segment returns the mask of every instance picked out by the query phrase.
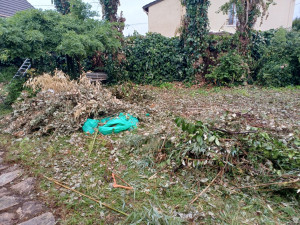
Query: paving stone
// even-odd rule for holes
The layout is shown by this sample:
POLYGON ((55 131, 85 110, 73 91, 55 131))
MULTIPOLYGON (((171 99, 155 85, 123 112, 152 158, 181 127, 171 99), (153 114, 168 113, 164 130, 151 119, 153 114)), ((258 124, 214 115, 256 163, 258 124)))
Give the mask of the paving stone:
POLYGON ((18 204, 19 204, 20 200, 19 202, 19 199, 13 196, 4 196, 0 198, 0 210, 8 209, 9 208, 18 204))
POLYGON ((25 202, 22 207, 20 207, 17 211, 18 215, 19 213, 20 218, 29 217, 29 216, 31 217, 35 216, 39 214, 43 211, 45 207, 41 203, 34 201, 28 201, 30 202, 25 202))
POLYGON ((20 166, 16 164, 12 165, 14 166, 11 166, 4 170, 5 173, 12 172, 18 170, 20 170, 20 166))
POLYGON ((35 182, 35 179, 31 177, 28 178, 21 182, 12 186, 11 189, 13 189, 15 191, 19 192, 21 194, 28 194, 33 191, 35 182))
POLYGON ((0 156, 0 165, 3 161, 3 160, 0 156))
POLYGON ((14 170, 16 171, 9 172, 1 175, 0 178, 0 187, 1 187, 9 183, 21 175, 22 175, 23 171, 21 170, 14 170))
POLYGON ((45 213, 39 216, 25 222, 18 224, 21 225, 55 225, 55 219, 52 213, 48 212, 49 213, 45 213))
POLYGON ((2 156, 4 153, 5 152, 0 152, 0 156, 2 156))
POLYGON ((0 188, 0 198, 4 196, 10 195, 10 192, 6 189, 8 188, 0 188))
POLYGON ((3 213, 1 214, 0 215, 0 225, 10 225, 14 224, 13 220, 16 219, 16 214, 12 213, 3 213))
POLYGON ((0 165, 0 171, 5 169, 9 167, 8 166, 0 165))

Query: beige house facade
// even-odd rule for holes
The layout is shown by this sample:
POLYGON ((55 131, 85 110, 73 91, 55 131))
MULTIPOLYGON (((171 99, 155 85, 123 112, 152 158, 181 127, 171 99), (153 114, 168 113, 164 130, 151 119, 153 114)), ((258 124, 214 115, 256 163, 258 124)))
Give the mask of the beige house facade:
MULTIPOLYGON (((179 29, 181 26, 182 20, 185 14, 185 9, 182 5, 180 0, 157 0, 148 4, 143 7, 144 11, 148 14, 148 32, 154 32, 159 33, 167 37, 173 37, 179 35, 179 29)), ((263 23, 259 20, 255 26, 255 29, 264 31, 266 30, 280 28, 280 27, 287 28, 291 28, 292 26, 293 17, 295 5, 295 0, 275 0, 276 5, 271 5, 269 9, 269 13, 268 17, 263 19, 263 23)), ((211 4, 209 8, 208 15, 210 23, 210 32, 227 32, 234 33, 236 29, 236 18, 232 15, 224 15, 222 12, 218 13, 219 8, 225 3, 229 0, 211 0, 211 4)))

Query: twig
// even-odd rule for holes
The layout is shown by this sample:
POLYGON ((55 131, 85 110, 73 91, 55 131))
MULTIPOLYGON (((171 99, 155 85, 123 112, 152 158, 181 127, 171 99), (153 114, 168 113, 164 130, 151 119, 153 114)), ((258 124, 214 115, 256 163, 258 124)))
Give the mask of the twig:
POLYGON ((213 127, 212 129, 226 133, 231 134, 246 134, 253 133, 257 133, 257 131, 250 131, 236 132, 231 131, 227 130, 225 130, 213 127))
POLYGON ((168 136, 168 135, 167 133, 166 137, 165 137, 161 147, 159 151, 160 152, 162 152, 163 149, 168 136))
POLYGON ((235 189, 239 189, 252 188, 261 187, 273 185, 282 185, 287 184, 296 183, 300 181, 300 178, 290 181, 282 182, 278 182, 270 183, 255 185, 251 186, 238 187, 235 189))
POLYGON ((200 197, 205 193, 208 189, 215 181, 223 172, 223 169, 221 170, 220 171, 217 175, 210 183, 204 190, 200 192, 201 193, 197 195, 190 203, 191 204, 192 204, 200 197))
POLYGON ((228 153, 226 157, 226 164, 224 166, 219 172, 216 176, 203 191, 200 191, 202 192, 198 194, 190 203, 191 204, 192 204, 207 191, 210 186, 214 183, 219 176, 223 174, 228 163, 229 153, 228 153))
POLYGON ((89 153, 88 155, 88 158, 90 158, 90 156, 94 148, 95 143, 98 133, 98 128, 95 133, 94 138, 92 143, 92 147, 91 145, 89 153))
POLYGON ((114 188, 121 188, 129 190, 131 190, 134 188, 131 186, 119 176, 117 174, 113 173, 112 172, 112 177, 114 182, 113 185, 114 188), (121 181, 128 185, 128 186, 119 185, 116 183, 116 179, 115 177, 119 178, 121 181))
POLYGON ((74 192, 91 200, 101 205, 102 205, 107 208, 114 211, 127 217, 129 215, 127 214, 126 213, 116 209, 110 206, 105 203, 103 203, 100 201, 92 197, 80 192, 69 187, 60 183, 57 181, 51 178, 45 176, 43 177, 50 181, 64 188, 74 192))

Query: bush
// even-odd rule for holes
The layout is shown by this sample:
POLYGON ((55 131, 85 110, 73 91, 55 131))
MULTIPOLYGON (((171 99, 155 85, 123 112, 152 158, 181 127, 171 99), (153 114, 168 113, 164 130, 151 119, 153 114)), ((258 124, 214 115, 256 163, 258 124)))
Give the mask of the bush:
POLYGON ((128 79, 134 82, 139 83, 157 83, 177 81, 181 81, 185 79, 184 73, 183 62, 183 57, 180 52, 179 43, 179 38, 168 38, 161 35, 153 33, 150 33, 145 36, 139 35, 134 35, 128 38, 126 42, 125 52, 126 56, 126 63, 125 67, 128 72, 128 79))
POLYGON ((0 67, 0 83, 8 83, 12 78, 18 70, 18 68, 14 66, 9 66, 11 67, 0 67))
POLYGON ((226 86, 230 85, 241 84, 246 81, 249 70, 248 66, 245 62, 242 56, 240 56, 237 52, 233 51, 232 52, 226 53, 220 57, 219 62, 216 66, 209 69, 210 73, 205 76, 207 79, 217 85, 226 85, 226 86))
POLYGON ((85 61, 95 56, 96 52, 111 53, 117 52, 121 47, 121 34, 114 28, 112 24, 105 22, 87 18, 83 19, 84 15, 89 15, 85 10, 80 17, 80 11, 77 7, 78 12, 69 14, 64 16, 59 13, 52 10, 43 11, 35 9, 18 12, 12 17, 0 21, 0 64, 6 64, 15 62, 18 59, 30 58, 32 63, 32 67, 38 69, 39 72, 52 72, 57 68, 66 71, 75 78, 79 75, 85 65, 85 61))
POLYGON ((14 103, 14 102, 20 95, 23 90, 23 85, 25 81, 24 77, 19 79, 14 79, 7 85, 6 90, 7 94, 4 101, 4 105, 6 105, 8 107, 14 103))
POLYGON ((273 86, 278 87, 292 85, 300 85, 300 32, 292 31, 289 32, 283 29, 279 29, 271 40, 270 45, 266 46, 262 49, 263 54, 259 62, 259 69, 257 77, 258 82, 263 85, 268 86, 273 86))
POLYGON ((300 31, 300 18, 295 18, 297 19, 294 19, 292 26, 293 29, 297 31, 300 31))

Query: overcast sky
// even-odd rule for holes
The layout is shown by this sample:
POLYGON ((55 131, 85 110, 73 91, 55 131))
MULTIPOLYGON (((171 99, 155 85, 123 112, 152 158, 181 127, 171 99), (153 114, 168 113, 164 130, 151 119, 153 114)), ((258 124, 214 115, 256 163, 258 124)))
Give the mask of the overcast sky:
MULTIPOLYGON (((125 32, 124 30, 125 35, 132 34, 135 30, 142 34, 145 34, 148 30, 148 25, 147 23, 148 21, 146 13, 143 11, 142 7, 147 4, 153 1, 154 0, 121 0, 121 5, 120 10, 122 10, 125 18, 126 18, 126 25, 125 32)), ((53 5, 51 4, 51 0, 28 0, 35 8, 50 9, 54 9, 53 5)), ((89 3, 93 6, 92 9, 98 12, 100 16, 101 14, 101 8, 98 0, 82 0, 85 2, 89 3)), ((296 5, 295 9, 294 18, 299 17, 300 17, 300 0, 296 0, 296 5)))

